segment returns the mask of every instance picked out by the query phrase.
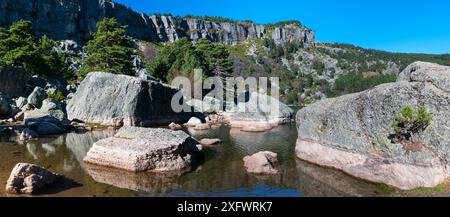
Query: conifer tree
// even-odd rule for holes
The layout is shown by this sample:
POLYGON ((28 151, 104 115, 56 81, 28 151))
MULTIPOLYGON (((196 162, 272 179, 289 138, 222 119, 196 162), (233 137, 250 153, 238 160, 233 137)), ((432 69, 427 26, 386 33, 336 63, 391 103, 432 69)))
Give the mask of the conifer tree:
POLYGON ((94 71, 102 71, 117 74, 134 75, 135 73, 133 63, 133 56, 135 52, 131 39, 125 35, 127 28, 126 26, 118 26, 117 20, 115 18, 105 19, 97 23, 97 31, 92 33, 92 39, 86 44, 85 49, 87 56, 80 71, 81 78, 85 77, 87 73, 94 71))

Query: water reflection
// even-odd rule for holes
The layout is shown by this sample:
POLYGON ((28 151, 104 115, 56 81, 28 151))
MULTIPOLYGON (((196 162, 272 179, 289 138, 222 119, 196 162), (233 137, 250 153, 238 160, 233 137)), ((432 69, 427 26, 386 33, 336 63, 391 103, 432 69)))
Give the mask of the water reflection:
MULTIPOLYGON (((373 191, 367 184, 348 177, 336 171, 322 168, 295 160, 294 148, 297 135, 295 124, 278 127, 268 132, 253 133, 230 129, 225 126, 193 135, 196 139, 209 138, 220 138, 223 142, 217 146, 205 148, 205 162, 194 171, 182 175, 176 174, 135 173, 92 165, 85 165, 82 160, 95 141, 115 135, 113 131, 97 131, 80 134, 75 133, 54 137, 48 137, 22 144, 11 142, 12 136, 0 135, 0 159, 5 159, 0 166, 0 181, 5 182, 15 164, 19 162, 35 163, 56 172, 63 174, 70 179, 79 184, 75 187, 58 186, 66 190, 56 192, 56 195, 67 196, 128 196, 132 195, 149 196, 345 196, 350 195, 354 196, 371 195, 373 191), (278 154, 280 162, 278 166, 279 174, 271 176, 257 176, 245 173, 242 158, 246 155, 255 153, 264 150, 274 151, 278 154)), ((4 190, 0 188, 0 195, 4 195, 4 190)))
POLYGON ((301 192, 308 196, 322 196, 320 197, 329 196, 375 196, 375 186, 371 184, 352 178, 345 174, 339 171, 320 167, 300 160, 296 160, 297 163, 298 177, 299 182, 298 187, 301 192))
POLYGON ((74 133, 70 133, 65 136, 65 143, 66 147, 70 150, 80 164, 83 166, 83 160, 87 153, 94 143, 98 141, 99 140, 106 138, 111 137, 116 133, 113 131, 107 130, 109 131, 94 131, 81 134, 74 133))

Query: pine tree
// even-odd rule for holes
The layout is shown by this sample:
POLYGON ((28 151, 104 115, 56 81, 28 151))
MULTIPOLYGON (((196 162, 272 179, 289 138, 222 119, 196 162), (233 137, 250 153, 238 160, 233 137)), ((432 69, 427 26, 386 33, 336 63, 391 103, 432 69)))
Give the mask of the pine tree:
POLYGON ((94 71, 103 71, 117 74, 134 75, 135 73, 133 63, 133 56, 135 52, 131 39, 125 35, 127 28, 126 26, 118 26, 117 22, 115 18, 108 19, 104 19, 97 24, 97 32, 92 32, 93 39, 88 42, 84 49, 86 50, 87 56, 80 71, 80 76, 81 78, 85 77, 87 73, 94 71))
POLYGON ((6 29, 0 28, 0 70, 6 66, 6 63, 2 57, 4 57, 7 50, 7 49, 4 44, 3 41, 9 37, 9 35, 7 31, 5 30, 6 29))
POLYGON ((12 24, 8 31, 2 30, 0 34, 0 61, 3 66, 9 65, 19 67, 19 66, 25 68, 25 70, 33 74, 37 71, 36 65, 40 64, 39 59, 40 55, 38 47, 39 47, 39 40, 35 35, 31 27, 31 22, 27 21, 20 21, 12 24))
POLYGON ((0 67, 11 66, 24 68, 29 74, 45 76, 59 75, 63 75, 67 76, 72 73, 69 69, 69 64, 64 54, 62 53, 58 53, 54 48, 57 44, 46 36, 38 38, 33 31, 31 22, 27 21, 20 21, 12 24, 7 31, 3 29, 0 29, 0 67))

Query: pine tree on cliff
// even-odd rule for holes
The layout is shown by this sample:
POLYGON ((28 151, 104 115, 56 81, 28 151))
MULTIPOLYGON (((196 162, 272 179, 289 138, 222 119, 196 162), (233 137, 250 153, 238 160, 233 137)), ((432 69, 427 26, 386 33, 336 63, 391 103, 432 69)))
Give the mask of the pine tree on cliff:
POLYGON ((28 21, 20 21, 12 24, 8 30, 0 29, 0 69, 7 66, 20 67, 24 68, 27 72, 33 75, 49 76, 56 75, 63 75, 67 77, 71 75, 70 64, 66 60, 66 56, 62 53, 60 53, 54 49, 57 43, 46 36, 39 38, 36 36, 32 29, 32 23, 28 21))
POLYGON ((93 39, 88 42, 84 49, 85 49, 87 56, 80 71, 80 77, 83 78, 90 72, 97 71, 102 71, 117 74, 134 75, 135 73, 133 63, 133 56, 135 52, 131 39, 125 35, 127 28, 126 26, 118 26, 117 21, 114 17, 109 19, 104 19, 97 24, 97 32, 92 32, 93 39))
POLYGON ((0 30, 0 66, 5 66, 9 65, 14 66, 19 66, 23 67, 28 71, 32 73, 38 70, 36 64, 40 62, 39 60, 40 54, 38 47, 39 45, 39 40, 35 35, 31 27, 31 22, 27 21, 20 21, 12 24, 7 32, 6 30, 0 30))

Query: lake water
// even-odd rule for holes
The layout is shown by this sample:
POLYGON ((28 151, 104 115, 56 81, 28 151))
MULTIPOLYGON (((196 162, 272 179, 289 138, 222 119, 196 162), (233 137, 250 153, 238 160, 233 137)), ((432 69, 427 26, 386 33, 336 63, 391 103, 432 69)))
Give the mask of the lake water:
MULTIPOLYGON (((94 142, 113 135, 113 131, 97 131, 81 134, 71 133, 61 136, 44 138, 24 144, 17 143, 14 135, 0 135, 0 179, 4 187, 14 165, 19 162, 34 163, 53 171, 62 174, 68 178, 59 182, 48 191, 42 192, 41 196, 244 196, 271 196, 275 197, 324 196, 368 196, 383 193, 378 186, 354 179, 334 170, 322 168, 296 159, 294 150, 297 137, 296 127, 294 123, 278 127, 269 132, 257 133, 251 133, 243 132, 223 126, 217 129, 206 131, 190 132, 196 139, 207 138, 220 138, 224 143, 205 149, 205 161, 201 166, 192 172, 181 175, 156 174, 147 172, 135 173, 84 164, 82 160, 94 142), (242 159, 244 156, 266 150, 276 152, 280 162, 278 166, 279 174, 272 176, 254 176, 245 172, 242 159)), ((4 188, 0 186, 0 196, 5 196, 4 188)))

